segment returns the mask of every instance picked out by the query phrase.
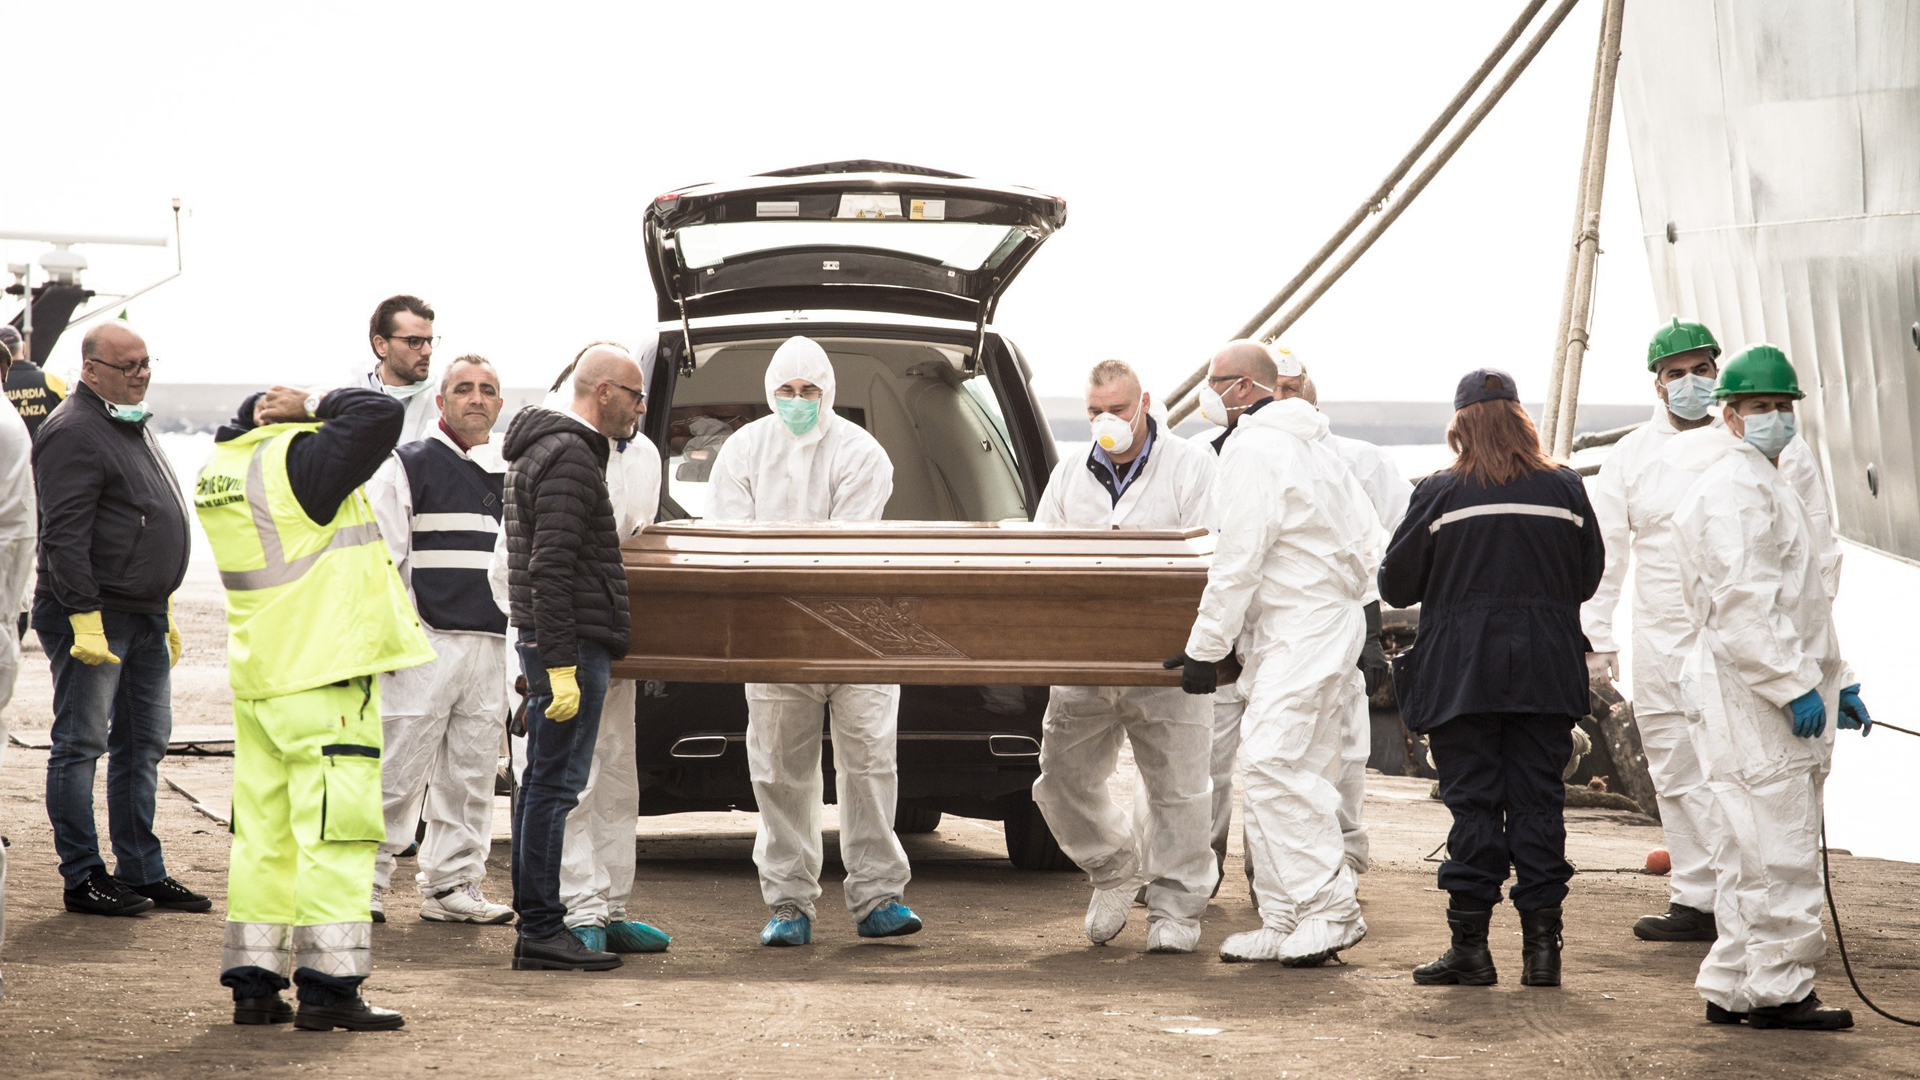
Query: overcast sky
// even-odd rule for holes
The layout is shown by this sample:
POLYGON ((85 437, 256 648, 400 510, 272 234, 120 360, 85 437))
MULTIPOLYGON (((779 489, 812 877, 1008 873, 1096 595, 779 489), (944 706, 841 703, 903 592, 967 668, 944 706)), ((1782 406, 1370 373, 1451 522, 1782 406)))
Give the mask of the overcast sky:
MULTIPOLYGON (((1095 359, 1125 357, 1162 389, 1203 359, 1291 275, 1400 157, 1523 5, 1376 0, 1363 4, 1167 5, 1155 14, 1028 3, 933 6, 814 5, 0 4, 12 166, 0 180, 0 227, 165 233, 170 196, 185 200, 186 276, 130 305, 168 381, 321 383, 366 362, 365 319, 383 295, 416 292, 437 307, 442 356, 476 350, 496 359, 510 385, 542 384, 586 340, 651 333, 654 305, 639 239, 641 212, 653 195, 683 184, 855 156, 916 163, 1036 187, 1067 199, 1070 223, 1034 259, 1002 304, 998 326, 1023 345, 1042 393, 1075 394, 1095 359)), ((1558 314, 1598 17, 1598 0, 1581 5, 1472 140, 1392 231, 1289 335, 1331 400, 1447 400, 1460 373, 1484 363, 1511 369, 1529 400, 1543 395, 1558 314)), ((1650 393, 1643 346, 1656 320, 1624 135, 1617 123, 1606 197, 1598 311, 1583 400, 1640 402, 1650 393)), ((170 270, 172 252, 92 247, 90 286, 129 290, 170 270)), ((54 367, 77 363, 77 332, 64 339, 54 367)), ((39 256, 40 245, 8 243, 7 262, 39 256)))

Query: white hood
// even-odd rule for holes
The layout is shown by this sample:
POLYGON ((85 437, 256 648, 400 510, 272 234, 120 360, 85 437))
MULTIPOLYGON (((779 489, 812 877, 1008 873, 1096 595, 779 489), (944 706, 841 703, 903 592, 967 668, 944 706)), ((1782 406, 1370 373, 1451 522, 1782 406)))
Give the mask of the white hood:
POLYGON ((1253 413, 1243 415, 1240 421, 1241 426, 1269 427, 1309 442, 1324 436, 1330 428, 1330 422, 1326 416, 1302 398, 1279 399, 1253 413))
POLYGON ((772 356, 764 380, 767 403, 777 419, 778 409, 774 392, 777 388, 795 379, 803 379, 819 387, 822 391, 818 424, 805 435, 795 436, 781 424, 781 430, 798 445, 805 445, 819 441, 836 418, 832 412, 836 391, 835 374, 828 356, 824 349, 812 339, 796 335, 783 343, 772 356))
POLYGON ((1695 473, 1703 472, 1729 453, 1747 452, 1759 455, 1758 451, 1719 424, 1679 433, 1673 436, 1662 451, 1662 458, 1673 467, 1695 473))

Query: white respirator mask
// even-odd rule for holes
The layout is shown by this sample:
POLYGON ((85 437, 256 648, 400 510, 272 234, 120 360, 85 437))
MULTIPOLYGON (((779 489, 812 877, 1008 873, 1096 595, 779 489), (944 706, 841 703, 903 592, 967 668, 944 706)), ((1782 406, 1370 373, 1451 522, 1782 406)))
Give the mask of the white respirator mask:
MULTIPOLYGON (((1114 413, 1104 413, 1092 420, 1090 425, 1093 443, 1108 454, 1125 453, 1133 446, 1135 437, 1132 423, 1114 413)), ((1136 417, 1144 401, 1144 393, 1136 408, 1136 417)))
POLYGON ((1794 413, 1774 411, 1743 416, 1744 440, 1761 452, 1770 460, 1777 459, 1797 432, 1794 413))
MULTIPOLYGON (((1227 406, 1219 393, 1210 382, 1200 389, 1198 396, 1199 410, 1203 418, 1217 426, 1225 427, 1229 425, 1233 413, 1244 409, 1249 406, 1227 406)), ((1255 386, 1272 394, 1273 388, 1260 384, 1249 379, 1255 386)))

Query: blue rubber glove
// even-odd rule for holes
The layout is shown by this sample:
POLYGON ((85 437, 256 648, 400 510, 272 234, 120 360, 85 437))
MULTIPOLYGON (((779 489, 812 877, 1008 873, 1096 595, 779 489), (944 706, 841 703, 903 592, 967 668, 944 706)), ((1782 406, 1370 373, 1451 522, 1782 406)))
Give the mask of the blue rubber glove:
POLYGON ((1816 688, 1793 700, 1788 707, 1791 716, 1793 732, 1798 738, 1817 738, 1824 731, 1825 719, 1825 704, 1816 688))
POLYGON ((1855 683, 1841 690, 1839 713, 1837 724, 1838 729, 1860 729, 1864 738, 1870 732, 1873 721, 1859 696, 1860 684, 1855 683))

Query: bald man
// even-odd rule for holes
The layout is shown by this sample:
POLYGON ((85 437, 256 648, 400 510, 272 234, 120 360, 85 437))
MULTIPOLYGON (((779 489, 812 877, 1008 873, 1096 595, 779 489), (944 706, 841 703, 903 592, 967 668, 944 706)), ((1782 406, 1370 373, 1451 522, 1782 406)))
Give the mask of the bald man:
POLYGON ((123 323, 109 322, 92 327, 82 340, 82 382, 48 417, 33 446, 32 461, 39 502, 38 577, 31 619, 52 669, 55 708, 45 796, 69 911, 97 915, 137 915, 156 906, 199 912, 210 910, 211 901, 169 877, 153 823, 158 765, 171 735, 170 668, 179 658, 181 642, 170 615, 170 598, 185 576, 189 550, 187 509, 171 467, 146 422, 152 363, 144 338, 123 323), (98 849, 93 800, 96 761, 109 755, 107 794, 116 866, 110 875, 98 849))
POLYGON ((526 763, 512 831, 512 878, 520 918, 512 966, 518 970, 607 970, 621 965, 618 955, 593 948, 568 930, 560 882, 566 822, 588 780, 613 661, 626 655, 630 630, 626 582, 619 551, 620 538, 605 476, 613 441, 633 438, 644 409, 641 370, 624 348, 596 343, 581 354, 574 372, 572 401, 566 409, 528 408, 515 417, 506 436, 505 526, 509 573, 509 617, 528 684, 526 763))

